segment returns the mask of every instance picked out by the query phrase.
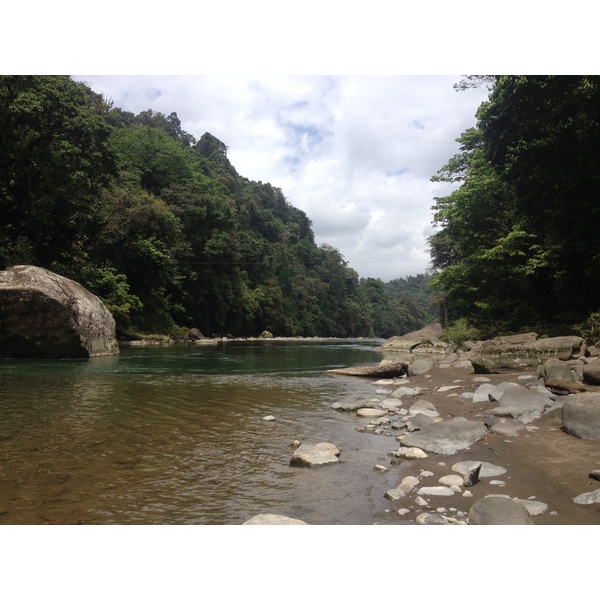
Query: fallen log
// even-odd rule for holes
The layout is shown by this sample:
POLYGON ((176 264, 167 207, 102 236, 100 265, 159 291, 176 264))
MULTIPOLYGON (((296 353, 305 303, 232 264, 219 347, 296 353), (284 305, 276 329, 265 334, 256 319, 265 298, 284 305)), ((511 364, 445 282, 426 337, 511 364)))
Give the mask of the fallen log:
POLYGON ((408 373, 408 364, 403 362, 398 362, 382 365, 352 367, 326 370, 329 373, 341 375, 358 376, 376 378, 406 377, 408 373))

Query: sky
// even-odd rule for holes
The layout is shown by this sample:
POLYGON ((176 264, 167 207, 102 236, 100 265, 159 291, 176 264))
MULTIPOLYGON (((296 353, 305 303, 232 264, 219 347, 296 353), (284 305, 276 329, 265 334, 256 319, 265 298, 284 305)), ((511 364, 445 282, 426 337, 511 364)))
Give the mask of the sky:
POLYGON ((279 187, 292 205, 304 211, 312 222, 316 243, 333 245, 360 277, 375 277, 385 281, 426 272, 429 266, 428 237, 434 232, 432 225, 434 197, 447 195, 453 187, 429 181, 460 148, 455 138, 476 123, 475 111, 488 96, 485 88, 457 92, 452 86, 463 78, 459 75, 365 76, 341 75, 260 76, 238 75, 175 76, 73 75, 119 107, 136 114, 148 109, 168 115, 176 111, 184 130, 198 139, 207 131, 226 144, 229 158, 240 176, 279 187))

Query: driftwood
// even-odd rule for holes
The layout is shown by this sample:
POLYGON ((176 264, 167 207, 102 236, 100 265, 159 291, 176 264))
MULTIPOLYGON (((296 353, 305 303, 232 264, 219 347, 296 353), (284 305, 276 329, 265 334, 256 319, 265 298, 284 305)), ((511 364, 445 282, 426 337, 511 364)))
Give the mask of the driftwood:
POLYGON ((397 362, 388 364, 372 366, 352 367, 327 370, 327 372, 340 375, 357 376, 376 378, 384 378, 403 377, 407 376, 408 370, 408 364, 403 362, 397 362))

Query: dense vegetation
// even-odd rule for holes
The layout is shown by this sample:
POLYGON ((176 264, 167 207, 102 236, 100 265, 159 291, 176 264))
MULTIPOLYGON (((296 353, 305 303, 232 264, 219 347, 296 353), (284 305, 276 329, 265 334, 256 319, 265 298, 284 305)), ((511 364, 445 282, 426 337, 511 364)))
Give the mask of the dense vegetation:
POLYGON ((470 328, 481 336, 535 329, 548 334, 572 333, 596 321, 600 307, 600 246, 598 242, 600 207, 600 76, 478 76, 463 80, 462 86, 488 84, 491 90, 489 98, 477 111, 477 126, 468 130, 459 138, 461 149, 438 173, 435 180, 461 183, 448 197, 436 198, 434 221, 440 229, 429 239, 435 273, 434 282, 442 298, 441 305, 445 324, 470 328))
POLYGON ((428 291, 429 275, 384 283, 378 279, 360 279, 333 246, 316 246, 309 217, 287 201, 281 190, 266 183, 251 181, 239 175, 228 159, 226 145, 207 132, 198 140, 183 130, 175 112, 167 116, 149 110, 135 115, 112 105, 87 87, 64 76, 1 76, 0 89, 0 269, 15 264, 34 264, 73 278, 101 297, 116 318, 120 337, 154 333, 184 334, 187 328, 197 327, 206 335, 256 335, 266 329, 277 335, 332 336, 386 336, 402 334, 432 321, 437 316, 428 291))

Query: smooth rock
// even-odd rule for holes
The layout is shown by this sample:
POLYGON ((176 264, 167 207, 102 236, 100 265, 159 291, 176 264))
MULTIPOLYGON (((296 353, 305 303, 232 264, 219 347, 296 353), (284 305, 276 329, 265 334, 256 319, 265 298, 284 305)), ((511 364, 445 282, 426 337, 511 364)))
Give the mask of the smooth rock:
POLYGON ((585 393, 567 399, 563 405, 562 414, 563 429, 569 434, 582 439, 600 440, 600 393, 585 393))
POLYGON ((376 418, 386 415, 386 411, 380 409, 370 408, 362 408, 357 411, 357 415, 360 417, 376 418))
POLYGON ((433 368, 433 362, 429 359, 417 359, 408 366, 408 376, 417 376, 425 373, 429 371, 433 368))
POLYGON ((496 423, 491 427, 491 432, 495 434, 500 435, 507 437, 518 437, 520 432, 525 431, 525 424, 521 421, 512 419, 496 423))
POLYGON ((489 383, 482 383, 473 394, 472 402, 490 402, 490 394, 495 390, 495 386, 489 383))
POLYGON ((447 486, 461 486, 465 483, 461 476, 457 475, 449 474, 451 475, 446 475, 441 477, 437 482, 441 484, 447 486))
POLYGON ((519 503, 523 505, 527 510, 531 516, 538 516, 545 513, 548 509, 548 505, 542 502, 526 499, 513 498, 514 501, 519 503))
POLYGON ((507 472, 507 470, 503 467, 486 462, 472 461, 463 461, 456 463, 452 466, 452 470, 460 474, 465 475, 470 470, 480 465, 479 477, 485 478, 498 476, 507 472))
POLYGON ((440 414, 432 403, 423 399, 415 401, 409 409, 409 416, 413 416, 419 414, 434 418, 440 416, 440 414))
POLYGON ((0 272, 0 358, 87 358, 119 354, 119 347, 115 336, 116 326, 111 314, 99 298, 74 281, 43 268, 19 264, 0 272))
POLYGON ((305 521, 281 515, 265 513, 266 514, 260 514, 255 516, 243 523, 243 525, 308 525, 305 521))
POLYGON ((521 525, 532 524, 531 516, 525 507, 509 498, 490 496, 479 500, 473 504, 468 514, 469 525, 521 525))
POLYGON ((275 421, 276 419, 273 415, 270 415, 263 417, 262 421, 275 421))
POLYGON ((420 388, 413 388, 406 386, 403 387, 400 387, 391 394, 391 398, 401 398, 407 396, 409 397, 416 396, 420 393, 420 388))
POLYGON ((450 487, 442 486, 434 486, 430 487, 421 487, 416 493, 420 495, 437 496, 451 496, 455 493, 450 487))
POLYGON ((582 504, 584 505, 596 503, 600 503, 600 489, 590 492, 581 494, 572 500, 577 504, 582 504))
POLYGON ((326 442, 321 442, 316 444, 302 443, 295 451, 290 461, 290 466, 317 466, 336 463, 339 462, 338 456, 340 455, 340 450, 333 444, 326 442))
POLYGON ((401 445, 417 447, 427 451, 446 455, 450 455, 468 447, 487 433, 486 427, 481 423, 470 421, 462 417, 453 417, 445 421, 428 425, 419 431, 408 433, 401 440, 401 445))
POLYGON ((333 403, 331 407, 334 409, 342 411, 355 411, 366 406, 369 401, 363 398, 359 399, 353 399, 343 400, 333 403))
POLYGON ((411 447, 405 448, 400 448, 393 454, 399 458, 416 459, 423 458, 427 458, 428 456, 421 448, 411 447))

